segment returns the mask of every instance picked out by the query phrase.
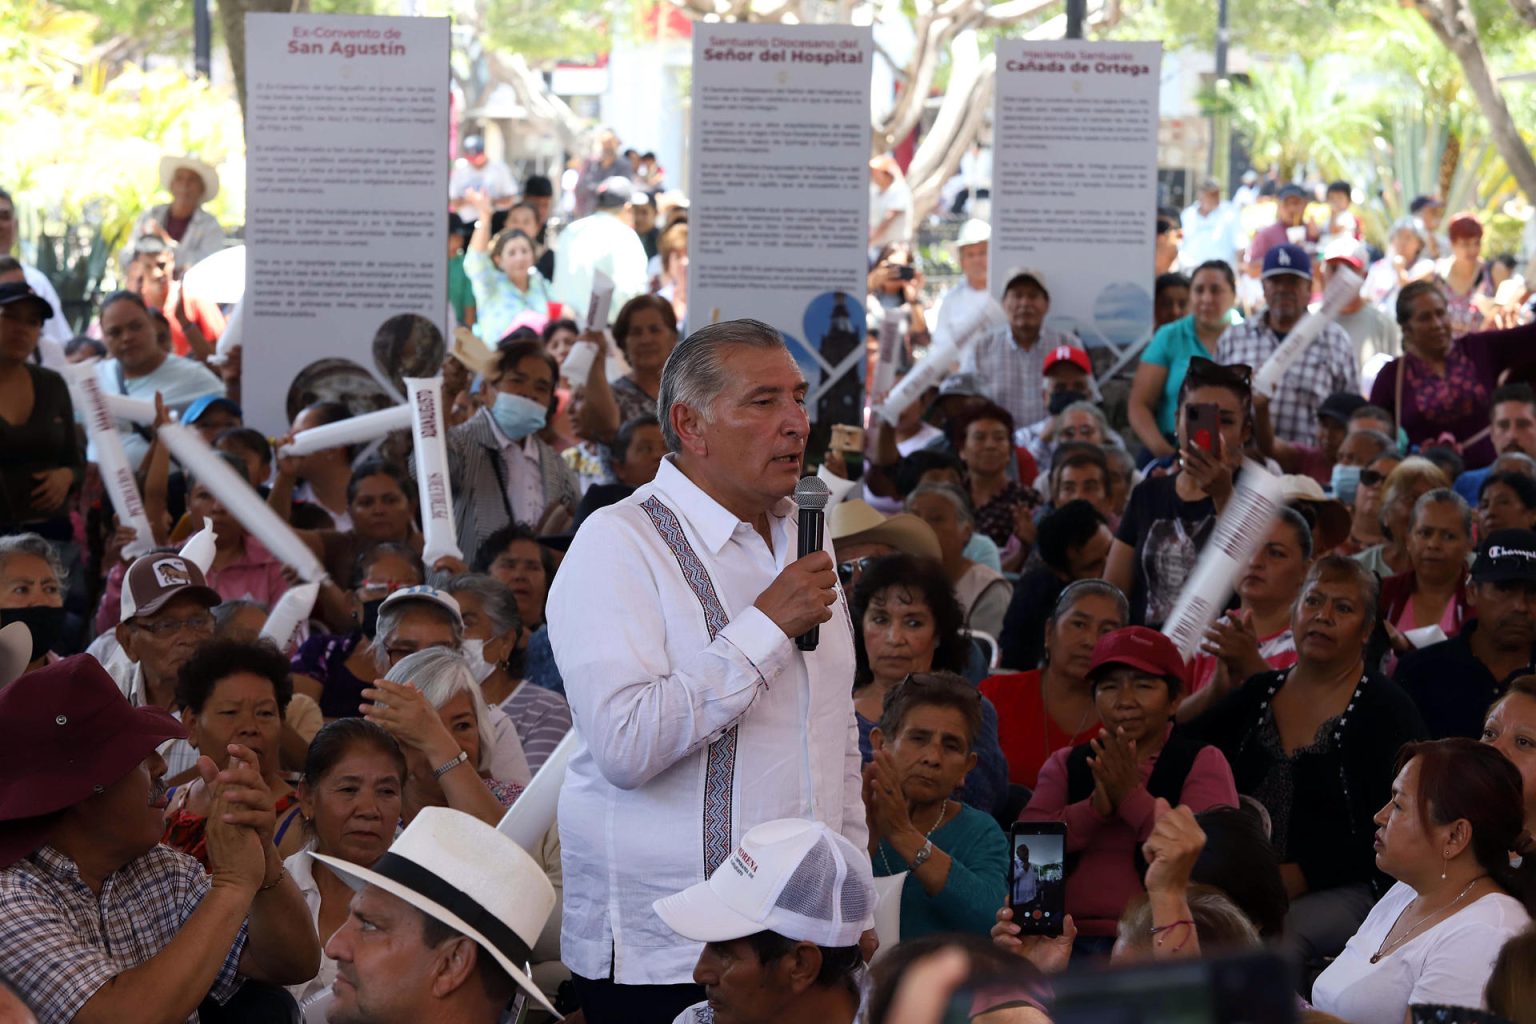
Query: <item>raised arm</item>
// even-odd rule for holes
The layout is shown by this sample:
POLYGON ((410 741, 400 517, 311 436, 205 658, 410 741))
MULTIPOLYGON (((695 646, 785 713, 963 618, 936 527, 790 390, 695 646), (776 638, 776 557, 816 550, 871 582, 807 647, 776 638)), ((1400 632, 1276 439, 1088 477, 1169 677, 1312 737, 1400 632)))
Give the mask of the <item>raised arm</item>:
POLYGON ((1167 382, 1169 372, 1167 367, 1144 360, 1138 364, 1133 380, 1128 406, 1128 413, 1131 426, 1137 437, 1155 457, 1165 457, 1174 453, 1174 448, 1163 435, 1157 423, 1155 411, 1162 398, 1162 391, 1167 382))

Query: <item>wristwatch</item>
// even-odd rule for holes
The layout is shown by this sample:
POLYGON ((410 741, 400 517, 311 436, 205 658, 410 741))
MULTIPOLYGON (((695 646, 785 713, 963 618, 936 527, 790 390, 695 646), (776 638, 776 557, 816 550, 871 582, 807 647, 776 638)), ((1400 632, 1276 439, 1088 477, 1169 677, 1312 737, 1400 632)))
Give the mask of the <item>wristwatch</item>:
POLYGON ((469 758, 467 752, 460 750, 457 756, 438 767, 433 770, 434 779, 439 779, 448 772, 467 762, 469 758))
POLYGON ((931 857, 933 853, 933 845, 931 838, 925 840, 924 844, 916 853, 911 863, 912 868, 915 870, 923 866, 931 857))

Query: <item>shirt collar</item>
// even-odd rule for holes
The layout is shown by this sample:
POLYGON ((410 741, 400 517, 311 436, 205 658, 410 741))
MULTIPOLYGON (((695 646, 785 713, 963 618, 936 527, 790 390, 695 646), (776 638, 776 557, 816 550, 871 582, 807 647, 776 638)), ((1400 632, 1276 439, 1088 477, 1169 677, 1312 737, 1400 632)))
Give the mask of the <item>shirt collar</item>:
POLYGON ((526 455, 532 455, 533 433, 520 441, 509 438, 499 427, 494 418, 487 413, 487 420, 494 437, 499 447, 504 451, 508 449, 514 449, 526 455))
MULTIPOLYGON (((698 533, 700 538, 711 554, 718 555, 738 527, 746 524, 702 489, 675 465, 676 453, 669 453, 663 459, 656 475, 653 486, 678 506, 677 511, 685 517, 698 533)), ((780 500, 770 511, 771 516, 781 518, 787 515, 794 502, 787 498, 780 500)))

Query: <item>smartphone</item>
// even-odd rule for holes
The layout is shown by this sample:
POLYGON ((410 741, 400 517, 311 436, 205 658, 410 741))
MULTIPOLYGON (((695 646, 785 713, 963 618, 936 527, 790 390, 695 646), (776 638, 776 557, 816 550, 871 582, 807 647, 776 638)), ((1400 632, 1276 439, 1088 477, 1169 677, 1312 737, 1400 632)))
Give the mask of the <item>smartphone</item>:
POLYGON ((1212 403, 1195 403, 1187 406, 1186 415, 1187 441, 1191 445, 1213 453, 1217 447, 1220 425, 1220 411, 1218 406, 1212 403))
POLYGON ((845 424, 832 424, 830 433, 829 448, 846 454, 862 452, 865 442, 865 430, 857 425, 845 424))
POLYGON ((1015 822, 1010 829, 1009 902, 1014 922, 1024 934, 1056 936, 1062 933, 1065 910, 1065 849, 1066 827, 1065 822, 1015 822))

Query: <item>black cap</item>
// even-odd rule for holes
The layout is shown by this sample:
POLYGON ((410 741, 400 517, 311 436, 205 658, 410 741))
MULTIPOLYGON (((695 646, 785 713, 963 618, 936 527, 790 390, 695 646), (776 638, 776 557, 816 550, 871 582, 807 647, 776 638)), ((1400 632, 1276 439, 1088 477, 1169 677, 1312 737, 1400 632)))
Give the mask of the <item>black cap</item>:
POLYGON ((1366 398, 1351 392, 1336 392, 1326 397, 1317 410, 1317 417, 1331 419, 1346 426, 1354 412, 1369 403, 1366 398))
POLYGON ((526 179, 523 192, 524 197, 541 198, 548 198, 554 196, 553 183, 549 177, 541 175, 533 175, 526 179))
POLYGON ((1476 583, 1493 582, 1522 582, 1536 584, 1536 531, 1521 529, 1505 529, 1490 534, 1479 547, 1471 572, 1471 580, 1476 583))
POLYGON ((52 307, 47 301, 37 294, 24 282, 12 282, 0 284, 0 306, 25 302, 34 306, 42 320, 46 320, 52 317, 53 313, 52 307))

